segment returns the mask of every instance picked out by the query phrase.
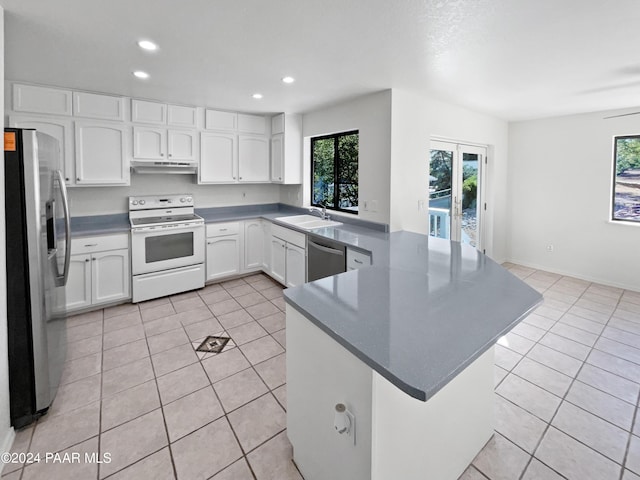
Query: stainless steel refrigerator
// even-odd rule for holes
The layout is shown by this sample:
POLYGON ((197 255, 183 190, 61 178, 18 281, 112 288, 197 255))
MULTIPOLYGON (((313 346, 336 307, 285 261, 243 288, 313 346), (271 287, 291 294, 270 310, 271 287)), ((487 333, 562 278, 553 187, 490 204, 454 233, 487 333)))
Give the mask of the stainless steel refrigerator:
POLYGON ((55 138, 34 130, 6 128, 5 133, 5 193, 7 309, 10 403, 11 424, 16 428, 27 425, 46 412, 53 401, 59 385, 66 354, 65 290, 70 258, 70 224, 68 204, 64 179, 60 170, 60 148, 55 138))

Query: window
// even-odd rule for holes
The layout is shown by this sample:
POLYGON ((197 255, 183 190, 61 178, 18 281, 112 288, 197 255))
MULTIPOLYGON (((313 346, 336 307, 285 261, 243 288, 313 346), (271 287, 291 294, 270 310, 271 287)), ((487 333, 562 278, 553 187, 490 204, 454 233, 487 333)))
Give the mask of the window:
POLYGON ((614 138, 614 154, 615 170, 613 190, 612 215, 613 220, 640 222, 640 135, 632 136, 619 136, 614 138))
POLYGON ((351 131, 336 134, 317 137, 311 139, 311 159, 312 163, 311 176, 311 205, 319 207, 325 206, 329 209, 357 214, 358 213, 358 131, 351 131))

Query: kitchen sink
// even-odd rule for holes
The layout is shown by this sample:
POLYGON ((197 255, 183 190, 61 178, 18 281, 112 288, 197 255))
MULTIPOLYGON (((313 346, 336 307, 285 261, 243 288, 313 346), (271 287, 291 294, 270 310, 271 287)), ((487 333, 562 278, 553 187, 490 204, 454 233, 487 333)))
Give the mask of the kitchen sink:
POLYGON ((279 217, 275 220, 306 230, 311 230, 317 228, 330 227, 342 225, 343 223, 329 220, 323 220, 317 217, 310 215, 296 215, 298 216, 279 217))

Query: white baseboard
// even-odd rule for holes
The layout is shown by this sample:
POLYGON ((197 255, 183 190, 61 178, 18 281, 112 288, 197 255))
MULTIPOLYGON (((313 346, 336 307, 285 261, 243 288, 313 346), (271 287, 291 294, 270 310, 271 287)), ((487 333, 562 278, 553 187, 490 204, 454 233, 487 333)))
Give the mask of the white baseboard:
MULTIPOLYGON (((4 438, 0 444, 0 453, 10 452, 15 438, 15 431, 13 427, 9 427, 8 431, 5 433, 4 438)), ((2 462, 0 462, 0 474, 1 474, 5 464, 2 462)))
POLYGON ((587 275, 576 274, 576 273, 537 264, 523 260, 515 259, 508 259, 507 261, 511 263, 548 272, 571 277, 602 285, 634 291, 640 291, 640 285, 632 285, 610 281, 610 280, 594 277, 587 275))

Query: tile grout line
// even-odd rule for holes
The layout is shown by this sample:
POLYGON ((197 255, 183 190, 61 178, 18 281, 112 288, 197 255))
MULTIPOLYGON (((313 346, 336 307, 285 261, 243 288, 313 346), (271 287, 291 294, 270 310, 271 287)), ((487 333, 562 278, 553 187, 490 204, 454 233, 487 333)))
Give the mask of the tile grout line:
MULTIPOLYGON (((532 454, 532 458, 536 458, 537 460, 551 468, 554 472, 559 473, 548 465, 543 462, 542 460, 535 456, 535 455, 547 433, 553 421, 557 415, 558 412, 563 403, 566 402, 577 407, 586 412, 612 425, 612 423, 605 419, 599 416, 594 413, 584 409, 581 407, 566 399, 567 396, 571 390, 571 389, 577 380, 579 382, 578 378, 577 378, 582 370, 588 359, 595 347, 590 347, 589 353, 583 362, 573 378, 565 394, 561 399, 561 401, 555 411, 553 415, 547 424, 545 430, 539 440, 532 454)), ((568 436, 591 450, 591 451, 595 452, 601 456, 610 460, 616 465, 621 466, 621 472, 625 471, 624 470, 624 463, 621 464, 605 455, 592 447, 586 444, 580 440, 567 433, 562 430, 558 429, 560 431, 564 434, 568 436)), ((576 303, 593 284, 592 281, 576 301, 576 303)), ((605 328, 609 322, 613 314, 611 313, 608 320, 604 324, 605 328)), ((596 342, 601 338, 604 327, 602 331, 598 336, 596 342)), ((630 430, 634 429, 632 423, 630 430)), ((617 428, 621 428, 615 424, 617 428)), ((558 427, 553 426, 554 429, 558 427)), ((618 303, 620 301, 618 298, 618 303)), ((558 318, 558 323, 560 320, 558 318)))
MULTIPOLYGON (((555 417, 563 402, 566 396, 570 390, 576 378, 579 373, 582 365, 576 374, 572 379, 563 397, 562 397, 549 421, 545 421, 545 428, 533 449, 525 466, 525 467, 519 476, 519 480, 522 480, 529 467, 531 463, 534 458, 538 461, 542 463, 556 473, 563 477, 564 476, 538 458, 535 455, 542 442, 551 426, 551 423, 555 417)), ((549 328, 549 330, 559 322, 561 317, 549 328)), ((546 291, 558 282, 557 281, 545 290, 546 291)), ((580 297, 577 298, 573 305, 578 301, 580 297)), ((542 294, 544 299, 544 291, 542 294)), ((541 340, 544 336, 540 338, 541 340)))

